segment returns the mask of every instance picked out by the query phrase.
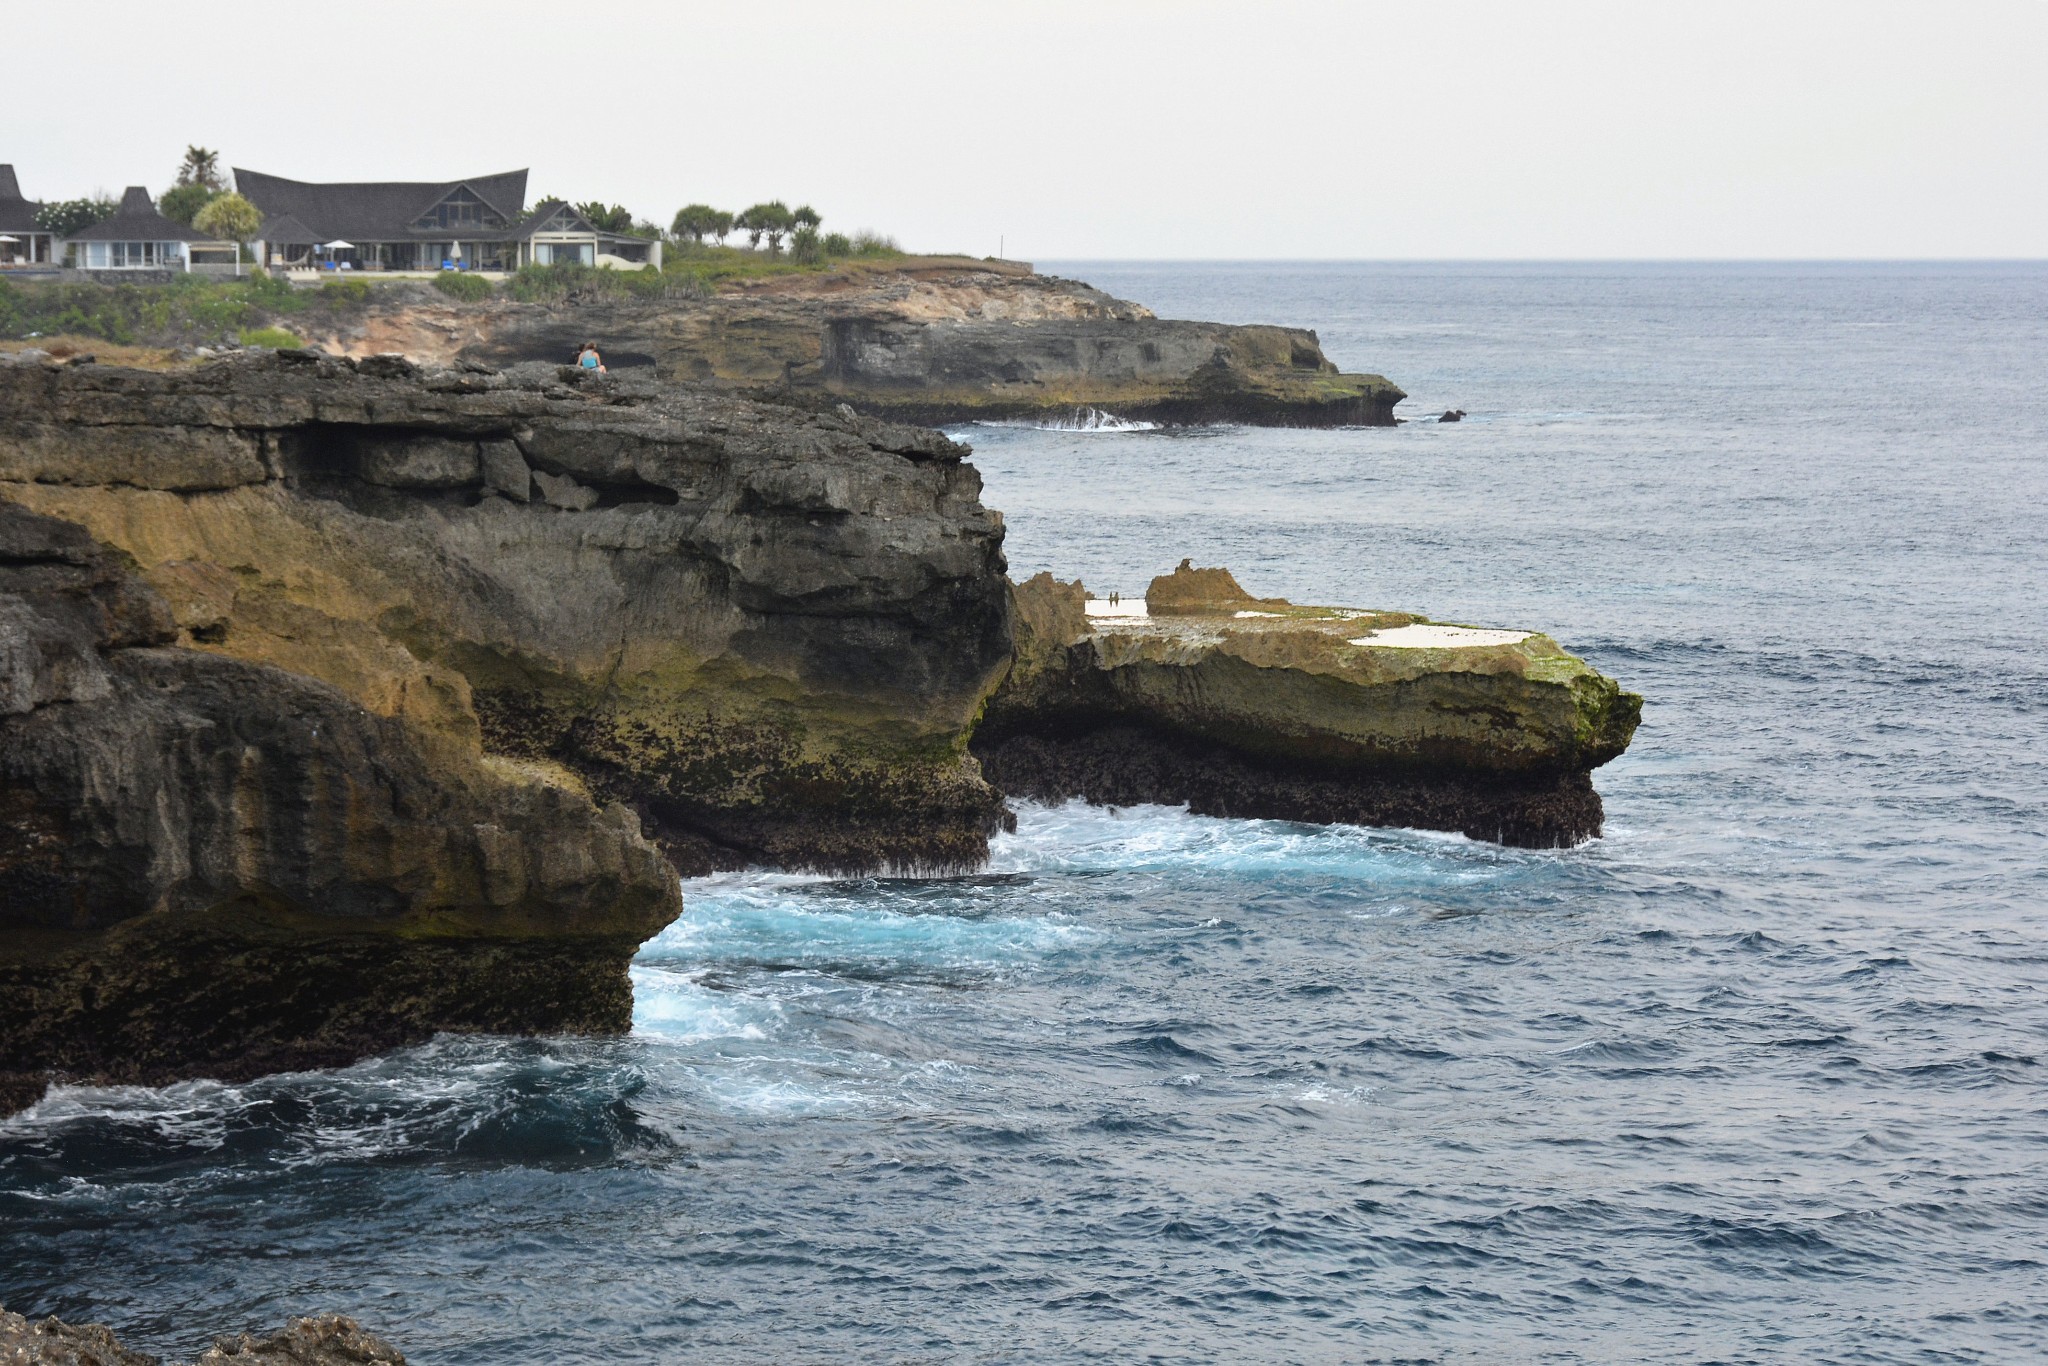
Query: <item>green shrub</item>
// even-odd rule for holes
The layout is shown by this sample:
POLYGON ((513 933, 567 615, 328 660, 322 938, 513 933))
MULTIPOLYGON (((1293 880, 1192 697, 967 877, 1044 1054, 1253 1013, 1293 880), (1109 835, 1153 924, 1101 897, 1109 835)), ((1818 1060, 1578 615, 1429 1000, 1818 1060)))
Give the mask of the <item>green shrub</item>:
POLYGON ((322 302, 330 306, 352 306, 367 303, 371 287, 367 281, 350 279, 338 279, 324 282, 320 287, 319 294, 322 302))
POLYGON ((791 238, 791 259, 798 264, 815 265, 826 259, 820 235, 816 228, 806 225, 796 229, 791 238))
POLYGON ((355 281, 335 291, 299 291, 286 282, 263 274, 237 279, 219 279, 179 273, 168 283, 33 282, 10 284, 0 294, 0 337, 67 334, 126 344, 170 346, 211 342, 249 328, 260 328, 278 318, 321 306, 330 311, 361 306, 368 296, 368 286, 355 281))
POLYGON ((488 298, 494 293, 494 287, 490 281, 479 276, 465 273, 444 271, 434 277, 433 283, 437 289, 455 299, 465 302, 478 302, 488 298))
POLYGON ((158 212, 166 218, 190 226, 198 214, 219 192, 201 183, 185 183, 166 191, 158 200, 158 212))
POLYGON ((831 257, 846 257, 853 254, 853 246, 848 236, 844 233, 834 232, 823 235, 822 248, 825 255, 831 257))
POLYGON ((273 326, 243 329, 238 336, 244 346, 259 347, 281 350, 303 348, 306 343, 294 334, 273 326))
POLYGON ((853 254, 861 257, 895 256, 903 254, 896 240, 892 237, 864 230, 855 235, 852 245, 853 254))
POLYGON ((505 292, 517 301, 557 303, 583 299, 654 298, 700 293, 702 285, 689 271, 619 270, 594 267, 573 263, 525 266, 505 282, 505 292))

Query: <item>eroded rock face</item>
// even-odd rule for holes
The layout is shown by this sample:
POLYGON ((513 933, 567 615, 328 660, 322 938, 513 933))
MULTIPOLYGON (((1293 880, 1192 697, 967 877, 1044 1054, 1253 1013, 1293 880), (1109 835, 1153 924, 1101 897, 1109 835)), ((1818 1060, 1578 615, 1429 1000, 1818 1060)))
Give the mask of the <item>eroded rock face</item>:
POLYGON ((990 706, 973 745, 991 779, 1013 795, 1052 800, 1078 796, 1103 804, 1187 803, 1200 814, 1443 829, 1515 845, 1566 845, 1599 834, 1603 812, 1589 772, 1624 751, 1640 717, 1641 702, 1540 634, 1433 627, 1414 614, 1303 607, 1247 595, 1226 572, 1185 565, 1153 583, 1165 615, 1089 618, 1082 587, 1041 576, 1017 587, 1018 664, 990 706))
POLYGON ((755 281, 713 296, 648 299, 582 298, 547 305, 500 300, 468 306, 395 294, 335 345, 357 355, 392 346, 447 362, 462 356, 498 364, 567 360, 587 338, 598 337, 611 367, 652 366, 663 378, 785 401, 849 400, 864 411, 907 422, 938 424, 987 418, 1058 417, 1088 407, 1165 423, 1231 422, 1305 426, 1390 425, 1403 392, 1382 376, 1339 373, 1308 329, 1168 320, 1087 286, 1003 263, 912 259, 897 265, 755 281))
POLYGON ((835 414, 822 416, 538 366, 502 375, 479 366, 427 372, 396 357, 353 362, 285 355, 168 373, 20 365, 0 369, 0 497, 75 523, 131 556, 172 607, 180 642, 197 651, 275 666, 331 685, 377 716, 401 720, 446 746, 564 767, 600 801, 630 805, 686 872, 758 862, 835 872, 974 866, 1004 812, 964 745, 968 729, 1007 665, 1011 646, 999 517, 979 506, 979 476, 940 434, 835 414))
POLYGON ((277 668, 174 645, 178 630, 170 604, 79 526, 0 501, 0 1113, 34 1102, 48 1077, 154 1084, 195 1075, 240 1079, 272 1071, 341 1064, 445 1030, 621 1032, 631 1025, 627 964, 638 945, 681 911, 677 882, 630 812, 466 751, 402 718, 374 714, 331 685, 277 668))

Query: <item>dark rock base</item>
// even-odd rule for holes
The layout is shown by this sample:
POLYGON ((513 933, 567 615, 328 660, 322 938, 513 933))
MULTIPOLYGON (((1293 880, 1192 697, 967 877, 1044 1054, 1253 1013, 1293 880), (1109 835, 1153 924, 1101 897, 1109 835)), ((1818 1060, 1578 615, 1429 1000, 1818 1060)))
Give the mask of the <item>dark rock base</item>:
POLYGON ((682 875, 692 877, 758 866, 834 876, 948 876, 974 872, 989 861, 989 836, 1015 822, 992 790, 987 809, 948 813, 928 824, 911 815, 864 820, 829 811, 810 819, 780 811, 752 816, 740 813, 691 813, 671 823, 658 803, 640 809, 647 830, 682 875))
POLYGON ((636 945, 603 941, 402 939, 391 935, 327 935, 309 927, 302 937, 249 934, 180 917, 182 926, 128 927, 83 941, 68 935, 0 968, 0 1116, 36 1102, 49 1081, 153 1085, 199 1077, 238 1082, 269 1073, 341 1066, 445 1032, 621 1034, 630 1029, 632 995, 626 964, 636 945))
POLYGON ((1048 801, 1080 797, 1096 805, 1185 804, 1197 815, 1454 831, 1481 840, 1527 848, 1568 847, 1601 834, 1603 805, 1586 771, 1526 778, 1444 771, 1416 773, 1318 770, 1302 765, 1264 763, 1216 745, 1132 725, 1115 725, 1055 736, 1015 734, 974 744, 988 780, 1010 796, 1048 801))

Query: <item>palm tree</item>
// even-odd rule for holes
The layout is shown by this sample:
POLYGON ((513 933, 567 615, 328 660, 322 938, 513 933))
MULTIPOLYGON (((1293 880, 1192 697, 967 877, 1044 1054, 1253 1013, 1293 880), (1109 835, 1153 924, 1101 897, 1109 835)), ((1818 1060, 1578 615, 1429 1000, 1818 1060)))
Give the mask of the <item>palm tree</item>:
POLYGON ((219 152, 214 149, 209 149, 196 145, 188 145, 185 156, 178 173, 176 185, 200 185, 216 192, 225 190, 225 182, 220 174, 218 164, 219 152))

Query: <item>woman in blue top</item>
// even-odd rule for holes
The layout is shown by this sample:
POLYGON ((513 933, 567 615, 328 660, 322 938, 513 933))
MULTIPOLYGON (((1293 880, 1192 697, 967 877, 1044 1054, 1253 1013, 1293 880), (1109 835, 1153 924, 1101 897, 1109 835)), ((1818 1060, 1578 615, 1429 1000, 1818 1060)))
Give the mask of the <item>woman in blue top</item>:
POLYGON ((586 342, 579 352, 577 363, 582 369, 600 374, 606 373, 600 354, 594 342, 586 342))

